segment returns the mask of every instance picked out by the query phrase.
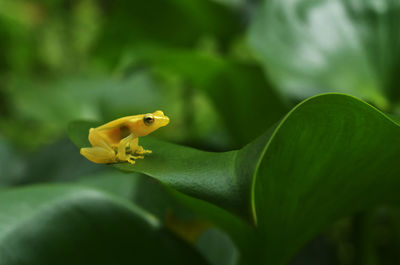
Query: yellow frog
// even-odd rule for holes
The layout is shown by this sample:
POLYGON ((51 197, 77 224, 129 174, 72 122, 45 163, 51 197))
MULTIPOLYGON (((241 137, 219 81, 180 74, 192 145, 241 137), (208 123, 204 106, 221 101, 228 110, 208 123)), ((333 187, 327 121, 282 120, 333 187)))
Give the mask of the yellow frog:
POLYGON ((157 112, 151 113, 124 117, 114 120, 96 128, 91 128, 89 131, 89 141, 92 147, 84 148, 80 148, 80 153, 92 162, 99 163, 114 163, 126 161, 134 165, 136 159, 144 159, 144 154, 148 154, 152 152, 151 150, 146 150, 141 146, 139 146, 139 137, 147 135, 161 127, 165 126, 169 123, 169 119, 162 111, 158 110, 157 112))

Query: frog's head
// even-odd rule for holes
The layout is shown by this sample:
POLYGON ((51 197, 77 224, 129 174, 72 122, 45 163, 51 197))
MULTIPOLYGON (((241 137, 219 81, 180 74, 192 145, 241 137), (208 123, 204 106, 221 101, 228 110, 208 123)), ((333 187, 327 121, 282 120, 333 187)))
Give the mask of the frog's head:
POLYGON ((142 119, 143 125, 143 135, 146 135, 156 130, 161 127, 168 125, 169 121, 169 117, 165 116, 163 112, 159 110, 152 113, 144 114, 142 119))

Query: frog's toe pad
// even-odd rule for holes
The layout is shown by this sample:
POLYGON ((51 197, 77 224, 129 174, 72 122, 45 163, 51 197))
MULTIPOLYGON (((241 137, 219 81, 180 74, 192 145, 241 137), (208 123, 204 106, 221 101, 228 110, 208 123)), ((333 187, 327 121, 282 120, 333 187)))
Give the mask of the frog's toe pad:
POLYGON ((144 156, 142 155, 137 156, 131 155, 130 157, 133 159, 144 159, 144 156))
POLYGON ((153 152, 150 150, 139 150, 134 153, 141 155, 147 154, 151 154, 153 152))
POLYGON ((126 161, 131 164, 133 165, 137 162, 134 160, 134 156, 129 156, 126 161))

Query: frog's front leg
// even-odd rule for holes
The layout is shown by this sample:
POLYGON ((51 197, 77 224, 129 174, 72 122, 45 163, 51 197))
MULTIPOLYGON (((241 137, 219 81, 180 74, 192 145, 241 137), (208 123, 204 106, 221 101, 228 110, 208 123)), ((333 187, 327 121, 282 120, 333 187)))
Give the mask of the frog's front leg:
POLYGON ((135 139, 135 138, 138 139, 132 134, 130 134, 130 135, 124 138, 119 142, 117 155, 120 162, 121 161, 126 161, 130 163, 131 164, 135 164, 134 158, 135 160, 136 158, 136 157, 130 154, 127 154, 126 149, 127 146, 131 144, 129 143, 135 139))
POLYGON ((153 152, 150 150, 143 150, 145 149, 141 146, 139 146, 139 138, 134 138, 136 139, 132 139, 130 143, 130 149, 132 153, 140 155, 139 158, 144 158, 143 154, 149 154, 153 152))
POLYGON ((136 151, 138 147, 138 137, 131 139, 130 144, 129 142, 129 146, 132 156, 133 159, 144 159, 144 156, 140 155, 136 156, 133 154, 137 154, 136 151))

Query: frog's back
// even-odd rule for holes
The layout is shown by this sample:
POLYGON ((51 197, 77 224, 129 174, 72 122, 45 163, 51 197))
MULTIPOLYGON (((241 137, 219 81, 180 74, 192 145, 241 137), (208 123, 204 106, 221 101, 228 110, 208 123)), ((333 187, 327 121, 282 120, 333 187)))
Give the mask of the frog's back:
POLYGON ((136 115, 132 116, 128 116, 120 118, 117 119, 109 122, 96 128, 96 130, 102 131, 103 130, 107 130, 123 126, 129 121, 138 119, 140 115, 136 115))
POLYGON ((131 132, 129 124, 128 124, 140 119, 142 115, 136 115, 134 116, 128 116, 117 119, 95 128, 96 131, 101 134, 106 138, 108 143, 113 147, 116 147, 122 139, 128 136, 131 132))

